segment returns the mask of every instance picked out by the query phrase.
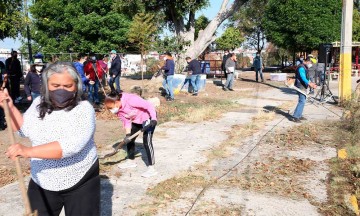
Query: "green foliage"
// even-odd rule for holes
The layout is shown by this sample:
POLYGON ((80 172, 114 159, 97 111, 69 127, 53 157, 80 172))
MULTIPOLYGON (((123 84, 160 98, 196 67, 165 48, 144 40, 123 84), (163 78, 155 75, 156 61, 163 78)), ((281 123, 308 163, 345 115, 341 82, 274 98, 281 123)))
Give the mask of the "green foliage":
MULTIPOLYGON (((172 30, 177 30, 176 25, 183 22, 185 16, 190 16, 190 14, 194 15, 195 12, 208 6, 209 6, 209 0, 148 0, 144 1, 140 0, 133 0, 129 1, 119 0, 114 0, 114 6, 117 10, 132 14, 135 14, 141 12, 156 12, 159 19, 164 22, 163 24, 168 27, 172 30)), ((187 24, 186 27, 190 27, 187 24)), ((185 27, 185 25, 182 26, 185 27)))
POLYGON ((198 37, 198 35, 200 30, 204 30, 210 22, 210 21, 206 16, 202 15, 198 17, 195 22, 195 41, 198 37))
POLYGON ((265 39, 262 16, 265 12, 265 7, 269 0, 251 0, 235 14, 231 19, 233 23, 232 25, 240 30, 246 39, 246 43, 245 45, 255 49, 259 52, 264 48, 265 43, 265 39))
POLYGON ((216 48, 219 50, 233 50, 238 47, 240 47, 243 42, 244 42, 244 38, 239 30, 233 27, 228 27, 225 31, 221 37, 216 40, 216 48))
POLYGON ((128 34, 127 34, 129 42, 134 44, 135 48, 136 46, 139 52, 140 51, 143 56, 147 50, 152 46, 154 38, 154 35, 157 30, 157 27, 154 14, 150 14, 140 13, 136 14, 130 27, 128 34))
POLYGON ((107 0, 98 0, 92 1, 82 0, 76 1, 54 0, 38 0, 29 8, 33 18, 32 33, 32 37, 35 42, 42 46, 42 52, 107 52, 111 49, 115 49, 120 51, 124 51, 127 40, 126 34, 131 22, 127 17, 112 10, 113 1, 107 0))
POLYGON ((342 9, 341 5, 341 1, 335 0, 320 0, 316 1, 298 0, 269 0, 263 18, 264 29, 268 41, 273 42, 276 46, 294 51, 306 51, 318 48, 319 44, 334 41, 340 39, 340 30, 342 9))
POLYGON ((15 38, 21 30, 23 27, 24 22, 24 18, 22 13, 23 5, 21 0, 8 0, 6 1, 0 1, 0 40, 2 40, 8 37, 15 38))
POLYGON ((353 41, 360 41, 360 12, 356 9, 354 9, 353 12, 353 35, 352 37, 353 41))

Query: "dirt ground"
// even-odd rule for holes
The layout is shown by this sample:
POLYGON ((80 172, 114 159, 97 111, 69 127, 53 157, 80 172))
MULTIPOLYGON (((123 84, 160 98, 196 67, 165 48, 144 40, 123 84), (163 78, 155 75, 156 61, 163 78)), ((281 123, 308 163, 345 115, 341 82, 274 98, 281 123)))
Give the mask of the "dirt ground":
MULTIPOLYGON (((121 126, 121 122, 115 118, 112 114, 100 107, 97 111, 97 117, 95 137, 95 141, 98 147, 98 151, 101 156, 111 149, 112 144, 124 137, 124 132, 121 126)), ((219 99, 223 99, 225 94, 216 84, 219 79, 208 79, 208 83, 206 85, 206 93, 200 93, 198 97, 191 97, 189 93, 181 92, 176 95, 176 100, 181 102, 188 103, 206 104, 208 100, 219 99), (215 84, 210 83, 215 80, 215 84)), ((227 99, 232 98, 236 99, 245 94, 256 86, 259 92, 270 88, 270 86, 264 85, 260 85, 253 81, 254 79, 253 75, 247 73, 241 76, 242 80, 235 80, 234 88, 240 91, 226 92, 227 99)), ((0 187, 8 184, 16 180, 16 173, 14 163, 3 154, 0 158, 0 187)), ((144 80, 144 85, 146 86, 157 87, 150 89, 152 91, 144 94, 144 96, 153 97, 159 97, 162 105, 159 111, 165 112, 168 108, 168 104, 160 94, 157 88, 161 86, 161 83, 157 83, 149 80, 144 80)), ((130 92, 133 86, 142 86, 142 81, 138 79, 124 78, 120 79, 122 88, 125 92, 130 92)), ((9 144, 9 139, 8 130, 0 131, 0 152, 5 152, 9 144)), ((21 159, 21 162, 23 171, 25 175, 29 175, 29 161, 21 159)), ((16 142, 30 145, 29 140, 15 135, 16 142)), ((24 99, 22 104, 17 105, 21 110, 25 111, 30 104, 26 101, 24 99)), ((159 117, 159 121, 163 121, 161 114, 159 117)), ((267 79, 269 74, 264 74, 267 79)), ((109 88, 105 87, 107 93, 109 88)))

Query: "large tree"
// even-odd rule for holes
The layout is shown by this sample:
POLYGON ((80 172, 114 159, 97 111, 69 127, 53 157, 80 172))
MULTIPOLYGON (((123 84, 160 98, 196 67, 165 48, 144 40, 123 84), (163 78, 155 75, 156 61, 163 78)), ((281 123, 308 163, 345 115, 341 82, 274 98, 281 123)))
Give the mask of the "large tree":
POLYGON ((342 10, 341 1, 335 0, 319 0, 315 1, 301 0, 269 0, 263 18, 264 18, 263 22, 267 40, 275 44, 276 46, 287 49, 294 52, 299 51, 308 51, 318 48, 319 44, 324 43, 332 42, 340 39, 340 31, 342 10))
POLYGON ((0 0, 0 40, 2 40, 8 37, 14 38, 17 37, 23 26, 24 17, 22 11, 23 7, 22 0, 5 0, 7 1, 2 0, 1 2, 0 0))
POLYGON ((30 8, 33 22, 32 25, 32 36, 34 41, 41 46, 41 52, 54 52, 107 52, 111 49, 121 50, 124 51, 127 43, 127 38, 126 33, 129 28, 131 20, 126 16, 112 10, 113 6, 113 1, 109 0, 96 0, 92 1, 82 0, 75 1, 57 0, 37 0, 30 8))
POLYGON ((262 16, 265 12, 265 7, 268 1, 269 0, 250 0, 237 12, 234 15, 231 19, 232 25, 240 30, 243 34, 246 39, 245 44, 250 47, 257 50, 259 53, 264 47, 266 42, 265 37, 263 25, 263 16, 262 16))
POLYGON ((130 1, 116 0, 114 5, 118 5, 121 10, 125 8, 130 11, 137 7, 138 10, 153 11, 157 11, 164 23, 170 30, 174 32, 177 37, 181 37, 185 41, 189 41, 190 43, 185 52, 181 57, 188 56, 195 58, 201 54, 216 38, 215 33, 219 26, 244 4, 249 0, 223 0, 219 9, 216 15, 204 29, 199 31, 198 39, 195 39, 195 30, 196 26, 195 19, 195 13, 201 9, 211 6, 208 0, 150 0, 144 1, 136 0, 130 1))

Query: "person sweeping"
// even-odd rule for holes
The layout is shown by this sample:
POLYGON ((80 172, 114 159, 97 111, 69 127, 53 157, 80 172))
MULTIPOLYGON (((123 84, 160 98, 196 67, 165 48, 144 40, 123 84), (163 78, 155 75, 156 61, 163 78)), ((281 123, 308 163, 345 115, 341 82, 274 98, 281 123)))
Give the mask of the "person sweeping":
POLYGON ((13 160, 19 157, 30 158, 31 178, 28 188, 28 195, 32 209, 36 209, 39 215, 59 215, 63 207, 66 215, 80 215, 95 216, 100 215, 100 187, 99 164, 96 147, 94 142, 95 124, 95 113, 91 104, 87 101, 81 101, 82 89, 82 81, 76 70, 70 63, 58 62, 47 67, 42 74, 42 89, 40 97, 35 98, 27 111, 22 115, 15 106, 7 90, 0 91, 0 106, 9 108, 12 125, 8 125, 21 135, 30 139, 32 144, 30 147, 19 143, 13 144, 6 150, 6 156, 13 160))
POLYGON ((111 112, 119 117, 122 122, 126 132, 126 137, 124 138, 124 142, 127 147, 127 160, 123 163, 119 164, 118 168, 123 169, 133 168, 137 167, 135 160, 135 141, 136 137, 132 139, 129 139, 130 136, 136 133, 141 130, 143 133, 143 142, 145 149, 148 161, 148 168, 146 172, 142 174, 142 177, 149 177, 154 176, 158 174, 154 167, 155 162, 154 151, 152 140, 153 135, 157 124, 157 118, 156 111, 153 105, 139 96, 134 94, 124 93, 116 94, 110 94, 105 100, 105 107, 111 111, 111 112))

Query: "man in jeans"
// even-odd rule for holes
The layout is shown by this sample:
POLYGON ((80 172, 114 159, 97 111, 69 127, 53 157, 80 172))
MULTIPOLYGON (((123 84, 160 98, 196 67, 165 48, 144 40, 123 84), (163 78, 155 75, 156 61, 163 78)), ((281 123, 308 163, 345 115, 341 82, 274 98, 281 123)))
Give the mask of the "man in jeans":
POLYGON ((256 53, 256 56, 253 63, 253 66, 255 70, 256 74, 256 82, 258 82, 258 77, 260 74, 261 82, 264 82, 262 68, 263 70, 263 63, 262 59, 260 55, 260 53, 256 53))
POLYGON ((223 90, 225 91, 229 91, 227 90, 233 91, 233 87, 234 75, 236 63, 236 54, 234 53, 232 53, 230 58, 227 59, 225 66, 226 71, 227 75, 226 83, 224 85, 223 90))
POLYGON ((191 84, 193 88, 193 96, 197 96, 198 95, 199 85, 200 78, 201 74, 201 65, 199 61, 195 59, 192 60, 190 57, 186 57, 186 60, 188 64, 188 70, 191 71, 192 71, 191 80, 191 84))
MULTIPOLYGON (((312 65, 310 57, 307 57, 304 62, 297 67, 295 74, 295 86, 300 89, 303 90, 308 88, 309 85, 312 88, 316 89, 316 84, 310 81, 309 77, 309 73, 308 70, 311 66, 312 65)), ((302 119, 303 120, 307 120, 302 115, 303 111, 306 101, 306 97, 305 95, 298 92, 299 99, 293 115, 289 120, 295 122, 300 123, 302 119)))
POLYGON ((111 60, 111 65, 109 70, 109 74, 110 78, 108 83, 111 89, 111 93, 120 93, 121 91, 120 85, 121 67, 121 60, 119 56, 114 49, 110 52, 111 60), (115 91, 114 82, 116 85, 116 89, 115 91))

